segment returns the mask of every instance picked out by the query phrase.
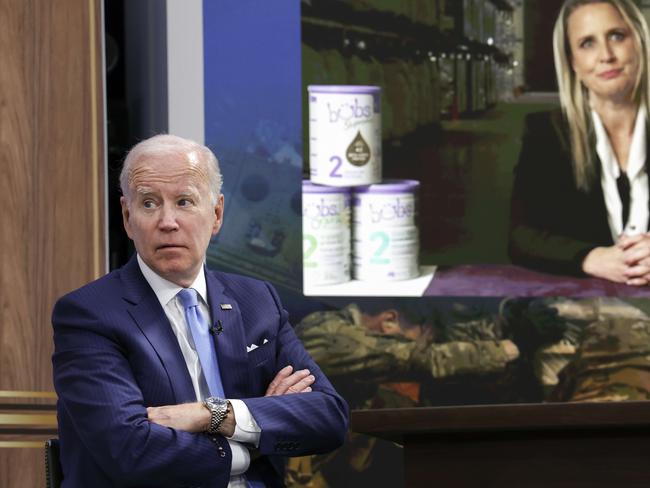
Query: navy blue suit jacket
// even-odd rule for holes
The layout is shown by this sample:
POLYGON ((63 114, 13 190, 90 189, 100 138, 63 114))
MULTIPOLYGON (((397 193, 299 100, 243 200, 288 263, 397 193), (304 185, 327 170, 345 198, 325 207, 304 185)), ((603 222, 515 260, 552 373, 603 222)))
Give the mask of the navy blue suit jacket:
MULTIPOLYGON (((216 444, 203 434, 194 434, 153 424, 147 420, 146 407, 196 401, 189 373, 169 322, 153 291, 144 278, 134 257, 123 267, 61 298, 54 307, 53 318, 55 350, 53 357, 54 382, 58 398, 58 419, 65 487, 102 487, 125 486, 150 487, 226 487, 230 473, 231 453, 225 438, 218 436, 216 444)), ((273 288, 267 283, 236 275, 205 270, 212 320, 222 320, 223 331, 214 339, 226 397, 243 399, 262 430, 259 448, 262 456, 252 464, 269 487, 282 486, 283 456, 296 456, 327 451, 336 448, 343 442, 348 422, 347 406, 299 342, 273 288), (263 398, 269 383, 280 369, 289 364, 296 369, 308 368, 316 378, 312 392, 263 398), (230 303, 233 310, 222 310, 219 304, 230 303), (252 344, 260 346, 248 353, 246 347, 252 344)))

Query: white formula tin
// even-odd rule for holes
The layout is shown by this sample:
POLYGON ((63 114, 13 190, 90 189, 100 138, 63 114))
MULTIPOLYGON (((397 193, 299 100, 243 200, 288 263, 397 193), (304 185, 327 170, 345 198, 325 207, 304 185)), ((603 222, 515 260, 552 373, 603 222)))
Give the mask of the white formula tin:
POLYGON ((368 281, 372 280, 389 281, 411 279, 419 276, 419 231, 417 225, 417 192, 419 188, 419 182, 414 180, 388 180, 383 183, 354 188, 353 201, 353 255, 354 277, 360 280, 368 281))
POLYGON ((350 188, 329 187, 316 185, 308 181, 303 181, 302 192, 303 259, 303 287, 333 284, 350 281, 350 188))
POLYGON ((359 85, 310 85, 308 89, 309 93, 309 128, 310 178, 313 183, 342 187, 373 184, 381 181, 382 163, 381 128, 380 87, 359 85))
POLYGON ((415 180, 387 180, 382 183, 355 188, 353 196, 353 224, 365 226, 373 225, 393 227, 398 226, 408 226, 417 225, 417 194, 419 187, 419 182, 415 180))

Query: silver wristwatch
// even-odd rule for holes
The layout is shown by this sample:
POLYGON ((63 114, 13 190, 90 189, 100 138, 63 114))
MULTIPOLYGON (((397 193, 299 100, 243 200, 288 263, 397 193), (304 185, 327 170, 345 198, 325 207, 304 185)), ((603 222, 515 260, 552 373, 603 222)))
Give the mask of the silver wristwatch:
POLYGON ((210 411, 211 415, 210 423, 206 432, 210 434, 217 434, 219 427, 226 417, 228 413, 229 404, 228 400, 217 397, 208 397, 202 404, 210 411))

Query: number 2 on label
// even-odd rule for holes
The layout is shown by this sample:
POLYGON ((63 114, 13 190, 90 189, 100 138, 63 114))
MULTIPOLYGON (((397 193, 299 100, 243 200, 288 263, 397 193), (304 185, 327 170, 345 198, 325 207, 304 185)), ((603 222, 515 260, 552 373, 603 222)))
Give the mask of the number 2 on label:
POLYGON ((341 178, 342 176, 338 171, 340 168, 342 164, 342 159, 337 156, 333 156, 330 158, 330 162, 335 162, 335 166, 334 167, 330 173, 330 177, 337 178, 341 178))
POLYGON ((372 232, 370 239, 373 243, 378 240, 380 241, 379 245, 376 249, 371 259, 371 263, 376 264, 389 264, 391 259, 382 256, 388 247, 390 239, 387 233, 382 231, 372 232))
POLYGON ((314 253, 317 247, 317 239, 313 235, 305 234, 303 237, 303 267, 315 267, 317 263, 313 262, 309 262, 309 260, 314 253))

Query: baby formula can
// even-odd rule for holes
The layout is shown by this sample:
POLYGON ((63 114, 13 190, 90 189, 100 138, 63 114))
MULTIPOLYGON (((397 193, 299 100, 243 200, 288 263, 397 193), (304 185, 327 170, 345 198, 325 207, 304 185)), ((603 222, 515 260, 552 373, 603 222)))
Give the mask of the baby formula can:
POLYGON ((355 225, 367 226, 372 225, 391 227, 417 225, 417 195, 420 184, 418 180, 386 180, 382 183, 354 188, 353 203, 353 221, 355 225))
POLYGON ((350 281, 350 189, 346 188, 315 185, 309 181, 303 181, 302 190, 303 259, 303 286, 316 286, 340 283, 350 281))
POLYGON ((309 128, 310 178, 313 183, 343 187, 372 184, 381 181, 382 163, 380 87, 359 85, 310 85, 308 89, 309 93, 309 128))
POLYGON ((419 275, 418 259, 419 255, 419 231, 417 225, 417 194, 420 182, 413 180, 387 180, 387 182, 355 188, 353 198, 353 256, 354 278, 365 281, 393 281, 411 279, 419 275))

